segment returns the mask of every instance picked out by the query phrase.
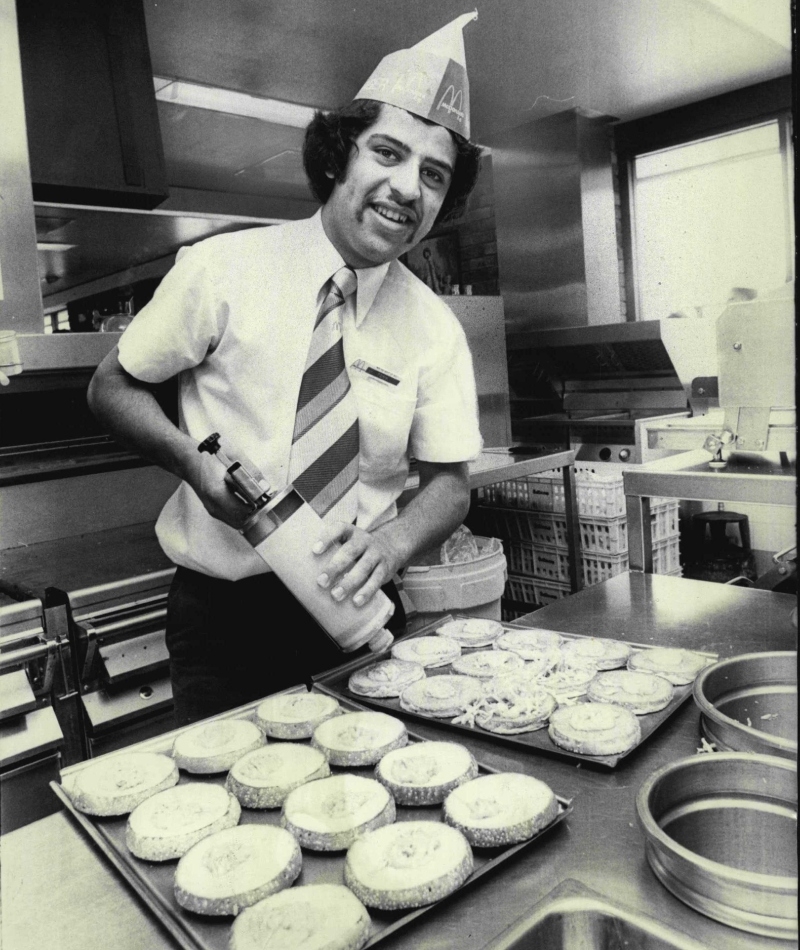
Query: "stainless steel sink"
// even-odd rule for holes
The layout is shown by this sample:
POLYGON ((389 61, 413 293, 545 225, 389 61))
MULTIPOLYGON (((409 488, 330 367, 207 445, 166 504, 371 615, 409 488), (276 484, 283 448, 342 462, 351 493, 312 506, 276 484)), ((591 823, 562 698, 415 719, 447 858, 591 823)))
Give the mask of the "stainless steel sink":
POLYGON ((627 910, 577 881, 568 879, 553 890, 527 913, 484 947, 484 950, 589 950, 705 950, 704 945, 644 915, 627 910))

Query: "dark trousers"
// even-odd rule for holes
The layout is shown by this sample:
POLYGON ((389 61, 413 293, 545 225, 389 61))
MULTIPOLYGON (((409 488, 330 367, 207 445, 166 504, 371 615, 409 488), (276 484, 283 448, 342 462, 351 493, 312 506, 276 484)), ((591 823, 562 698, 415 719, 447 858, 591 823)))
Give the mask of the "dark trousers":
MULTIPOLYGON (((339 665, 369 649, 365 646, 355 653, 345 654, 334 644, 274 574, 261 574, 238 581, 221 580, 178 566, 169 594, 166 629, 176 726, 182 726, 253 701, 297 684, 310 685, 311 676, 339 665)), ((395 612, 387 626, 395 631, 404 627, 406 617, 393 583, 382 588, 395 604, 395 612)))

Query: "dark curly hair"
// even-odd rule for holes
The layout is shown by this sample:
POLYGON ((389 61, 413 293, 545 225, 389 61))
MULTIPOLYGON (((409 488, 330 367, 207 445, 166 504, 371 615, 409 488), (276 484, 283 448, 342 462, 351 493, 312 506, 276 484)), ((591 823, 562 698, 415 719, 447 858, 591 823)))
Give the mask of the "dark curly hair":
MULTIPOLYGON (((323 204, 328 200, 335 184, 344 180, 351 149, 358 136, 377 122, 383 103, 370 99, 357 99, 348 105, 330 112, 317 111, 306 130, 303 148, 303 164, 313 194, 323 204), (329 177, 328 172, 333 172, 333 178, 329 177)), ((450 185, 434 225, 458 214, 463 208, 476 182, 480 169, 481 149, 458 134, 451 132, 457 151, 454 171, 450 185)))

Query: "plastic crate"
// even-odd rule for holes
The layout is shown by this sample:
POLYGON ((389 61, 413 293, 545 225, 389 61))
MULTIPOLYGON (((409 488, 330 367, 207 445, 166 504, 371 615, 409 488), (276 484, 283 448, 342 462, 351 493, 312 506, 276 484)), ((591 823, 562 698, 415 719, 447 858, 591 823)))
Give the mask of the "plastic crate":
MULTIPOLYGON (((622 472, 629 466, 613 463, 575 463, 576 495, 579 515, 606 518, 626 515, 626 505, 622 472)), ((552 470, 544 473, 495 483, 483 489, 481 498, 488 505, 539 511, 562 512, 566 509, 562 471, 552 470)), ((669 500, 660 497, 651 499, 651 506, 660 506, 669 500)))
MULTIPOLYGON (((541 580, 569 583, 569 558, 567 549, 534 545, 528 542, 508 542, 505 549, 509 570, 514 574, 528 576, 541 580)), ((629 556, 627 552, 620 554, 606 554, 581 551, 582 570, 584 585, 590 586, 629 570, 629 556)), ((653 544, 653 573, 662 574, 674 573, 681 570, 679 551, 679 537, 653 544)))
POLYGON ((508 599, 517 603, 527 604, 533 606, 542 606, 569 595, 570 591, 569 585, 537 578, 509 574, 506 587, 506 594, 508 599))
POLYGON ((501 620, 505 622, 510 622, 541 608, 545 604, 535 603, 526 603, 513 600, 505 594, 501 601, 501 620))
MULTIPOLYGON (((559 548, 532 547, 532 545, 519 543, 512 546, 513 552, 509 549, 509 565, 512 571, 533 576, 537 580, 565 584, 569 584, 569 557, 567 551, 559 548)), ((628 553, 611 555, 582 552, 581 561, 584 585, 589 586, 629 570, 628 553)))
MULTIPOLYGON (((483 534, 513 540, 566 548, 568 543, 566 516, 553 512, 527 511, 486 506, 480 506, 475 509, 475 516, 483 534)), ((581 550, 586 553, 623 554, 628 550, 627 518, 623 515, 613 518, 579 516, 581 550)), ((651 535, 654 544, 678 536, 679 531, 678 510, 678 501, 667 500, 656 506, 651 506, 651 535)))
POLYGON ((675 536, 653 544, 653 573, 658 574, 682 575, 682 567, 680 563, 679 537, 675 536))
POLYGON ((679 501, 675 499, 661 499, 651 498, 650 508, 651 512, 651 531, 653 543, 677 537, 679 533, 679 501))
POLYGON ((566 544, 566 522, 563 518, 563 530, 560 536, 556 533, 558 529, 551 514, 543 512, 523 511, 485 506, 478 506, 473 513, 473 519, 475 523, 475 530, 484 535, 499 537, 504 540, 525 541, 549 545, 559 544, 562 537, 566 544))
POLYGON ((504 598, 501 602, 501 620, 504 622, 511 622, 538 608, 539 605, 522 605, 504 598))

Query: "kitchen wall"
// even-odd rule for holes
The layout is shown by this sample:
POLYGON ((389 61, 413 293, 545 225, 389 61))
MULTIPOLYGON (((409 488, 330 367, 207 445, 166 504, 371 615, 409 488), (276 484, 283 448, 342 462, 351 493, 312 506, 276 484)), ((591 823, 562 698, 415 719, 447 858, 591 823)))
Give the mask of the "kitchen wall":
POLYGON ((472 294, 476 296, 496 296, 500 294, 495 216, 494 184, 491 152, 487 152, 483 158, 479 178, 463 212, 456 218, 434 228, 429 236, 433 237, 456 232, 458 237, 462 285, 472 285, 472 294))
POLYGON ((2 107, 2 127, 0 131, 0 194, 2 198, 2 213, 0 217, 0 322, 4 329, 12 329, 18 332, 29 332, 40 329, 42 308, 37 265, 36 237, 32 207, 32 195, 23 99, 21 66, 17 38, 17 20, 14 0, 0 0, 0 103, 2 107))

